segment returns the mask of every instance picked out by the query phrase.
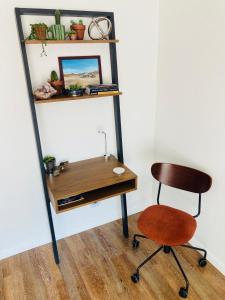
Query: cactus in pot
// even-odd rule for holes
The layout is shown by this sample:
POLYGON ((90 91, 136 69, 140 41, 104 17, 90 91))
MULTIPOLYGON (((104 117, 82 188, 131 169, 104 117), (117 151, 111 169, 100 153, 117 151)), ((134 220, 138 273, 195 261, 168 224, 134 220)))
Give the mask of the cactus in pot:
POLYGON ((54 69, 51 73, 51 82, 58 81, 58 76, 55 70, 54 69))
POLYGON ((49 82, 53 88, 55 88, 57 91, 57 95, 63 94, 62 93, 63 82, 60 80, 59 79, 56 71, 54 70, 52 71, 51 72, 51 77, 49 82))
POLYGON ((55 24, 57 25, 61 25, 61 15, 59 10, 56 10, 55 13, 55 24))
POLYGON ((56 10, 55 13, 55 25, 52 25, 51 24, 49 32, 50 31, 52 35, 52 39, 59 40, 64 40, 65 38, 65 26, 63 25, 61 25, 61 14, 59 10, 56 10))

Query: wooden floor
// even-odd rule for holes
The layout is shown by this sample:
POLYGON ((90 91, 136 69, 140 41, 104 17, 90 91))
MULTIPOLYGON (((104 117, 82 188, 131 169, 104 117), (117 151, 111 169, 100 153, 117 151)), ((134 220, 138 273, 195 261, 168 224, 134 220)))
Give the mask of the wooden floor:
MULTIPOLYGON (((0 300, 18 300, 23 299, 36 300, 49 299, 53 300, 62 299, 86 300, 91 299, 101 300, 114 299, 144 300, 159 299, 172 300, 181 299, 178 295, 178 290, 183 284, 183 279, 176 266, 171 254, 160 253, 142 269, 140 282, 136 284, 131 282, 130 277, 136 267, 146 256, 157 248, 156 244, 147 240, 142 240, 139 249, 132 250, 131 239, 124 239, 121 234, 121 222, 117 221, 59 241, 59 249, 61 258, 60 267, 56 266, 53 259, 51 245, 42 246, 7 259, 0 261, 0 300)), ((190 249, 177 249, 178 256, 189 278, 190 284, 189 299, 220 300, 225 299, 225 277, 214 268, 210 263, 204 268, 199 268, 196 263, 200 255, 190 249)), ((130 236, 137 231, 136 224, 137 214, 129 217, 130 236)))

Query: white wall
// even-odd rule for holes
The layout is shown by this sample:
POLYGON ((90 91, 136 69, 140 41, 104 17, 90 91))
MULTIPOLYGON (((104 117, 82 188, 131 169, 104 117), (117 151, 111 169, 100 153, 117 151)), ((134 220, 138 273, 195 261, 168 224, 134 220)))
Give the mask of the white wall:
MULTIPOLYGON (((149 167, 153 160, 153 146, 156 82, 157 19, 158 15, 157 0, 140 0, 138 4, 142 11, 141 15, 137 14, 137 6, 126 0, 96 1, 78 0, 74 2, 68 0, 60 1, 28 0, 15 1, 2 0, 1 5, 0 27, 5 29, 4 38, 0 48, 1 87, 0 132, 1 139, 0 208, 0 259, 50 241, 50 235, 44 199, 28 100, 21 54, 19 44, 14 13, 14 7, 30 7, 89 10, 106 10, 115 12, 116 30, 117 36, 120 40, 118 47, 118 55, 119 77, 122 90, 124 94, 121 98, 121 107, 125 163, 139 175, 139 190, 128 195, 128 214, 142 210, 148 203, 151 193, 149 167)), ((44 152, 56 155, 58 159, 68 159, 73 161, 103 154, 103 142, 96 132, 98 128, 106 129, 109 134, 111 152, 115 154, 115 136, 112 111, 112 99, 104 100, 63 103, 44 105, 38 108, 38 112, 44 152)), ((113 220, 121 217, 119 196, 102 202, 97 206, 88 206, 63 214, 54 217, 57 238, 61 238, 113 220)), ((41 81, 48 78, 50 69, 57 67, 56 56, 60 55, 99 54, 103 57, 103 75, 107 80, 109 64, 105 46, 84 46, 57 47, 53 46, 47 46, 48 58, 39 58, 40 46, 29 46, 28 52, 34 88, 41 81)))
MULTIPOLYGON (((156 128, 156 155, 158 160, 182 164, 198 168, 210 174, 213 179, 213 185, 209 193, 203 196, 202 207, 202 214, 198 220, 198 227, 196 237, 193 243, 201 245, 209 250, 209 258, 219 269, 225 273, 225 220, 224 216, 225 206, 225 138, 224 134, 225 128, 225 91, 224 87, 225 77, 224 67, 225 63, 225 20, 224 16, 225 4, 223 0, 210 1, 190 0, 160 0, 159 13, 160 18, 159 29, 158 85, 156 128)), ((193 195, 187 196, 187 203, 183 202, 178 198, 186 194, 174 192, 168 188, 164 188, 163 199, 172 199, 175 195, 176 201, 166 202, 193 212, 194 206, 193 195)))

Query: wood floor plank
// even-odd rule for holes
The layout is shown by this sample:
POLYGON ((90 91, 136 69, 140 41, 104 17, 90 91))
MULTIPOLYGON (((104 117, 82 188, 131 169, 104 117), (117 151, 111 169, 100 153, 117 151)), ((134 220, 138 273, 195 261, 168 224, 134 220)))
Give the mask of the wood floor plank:
MULTIPOLYGON (((178 293, 180 287, 184 285, 184 280, 171 254, 166 254, 162 251, 142 268, 140 272, 141 277, 139 283, 135 284, 131 281, 130 277, 140 263, 148 256, 159 247, 152 241, 142 238, 139 249, 131 249, 132 234, 138 233, 137 224, 138 214, 129 217, 130 238, 126 239, 122 237, 121 220, 116 221, 81 233, 58 241, 58 245, 60 256, 60 265, 56 266, 52 253, 52 246, 48 244, 0 261, 0 300, 122 300, 180 300, 178 293)), ((177 255, 190 281, 189 300, 225 300, 225 277, 209 263, 204 269, 198 266, 199 253, 185 248, 175 248, 177 255)))
POLYGON ((3 285, 3 277, 1 265, 0 266, 0 299, 4 300, 5 296, 4 298, 3 285))
POLYGON ((17 272, 15 272, 8 276, 3 279, 4 289, 4 296, 5 300, 12 300, 16 299, 17 300, 26 300, 27 298, 25 293, 23 277, 21 272, 15 271, 17 272))
MULTIPOLYGON (((59 267, 61 271, 64 281, 66 284, 68 291, 69 295, 69 299, 86 300, 92 299, 81 276, 80 271, 77 266, 77 260, 73 256, 74 251, 69 248, 67 242, 68 238, 66 239, 61 241, 60 246, 60 250, 61 250, 63 254, 61 258, 60 266, 59 267)), ((73 247, 77 246, 73 243, 73 247)), ((79 245, 77 244, 77 245, 79 249, 79 245)), ((78 253, 82 253, 84 252, 80 252, 78 253)))

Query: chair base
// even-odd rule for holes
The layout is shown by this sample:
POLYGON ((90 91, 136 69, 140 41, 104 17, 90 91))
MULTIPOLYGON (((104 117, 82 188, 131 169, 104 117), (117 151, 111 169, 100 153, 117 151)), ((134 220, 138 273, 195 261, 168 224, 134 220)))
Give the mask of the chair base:
MULTIPOLYGON (((179 291, 179 295, 183 298, 187 298, 188 295, 189 283, 188 279, 176 255, 174 251, 173 247, 166 245, 162 245, 154 252, 143 261, 137 268, 135 273, 131 276, 131 280, 135 283, 139 282, 140 278, 140 269, 150 260, 163 249, 164 253, 168 254, 171 252, 173 257, 175 260, 182 274, 185 281, 185 287, 181 287, 179 291)), ((200 267, 202 267, 206 266, 207 262, 206 257, 208 252, 204 249, 195 247, 188 245, 181 245, 179 246, 195 250, 201 251, 205 254, 200 258, 198 263, 200 267)), ((133 248, 138 248, 140 243, 140 241, 136 239, 138 238, 136 237, 143 238, 147 238, 146 236, 135 234, 133 238, 132 244, 133 248)))

